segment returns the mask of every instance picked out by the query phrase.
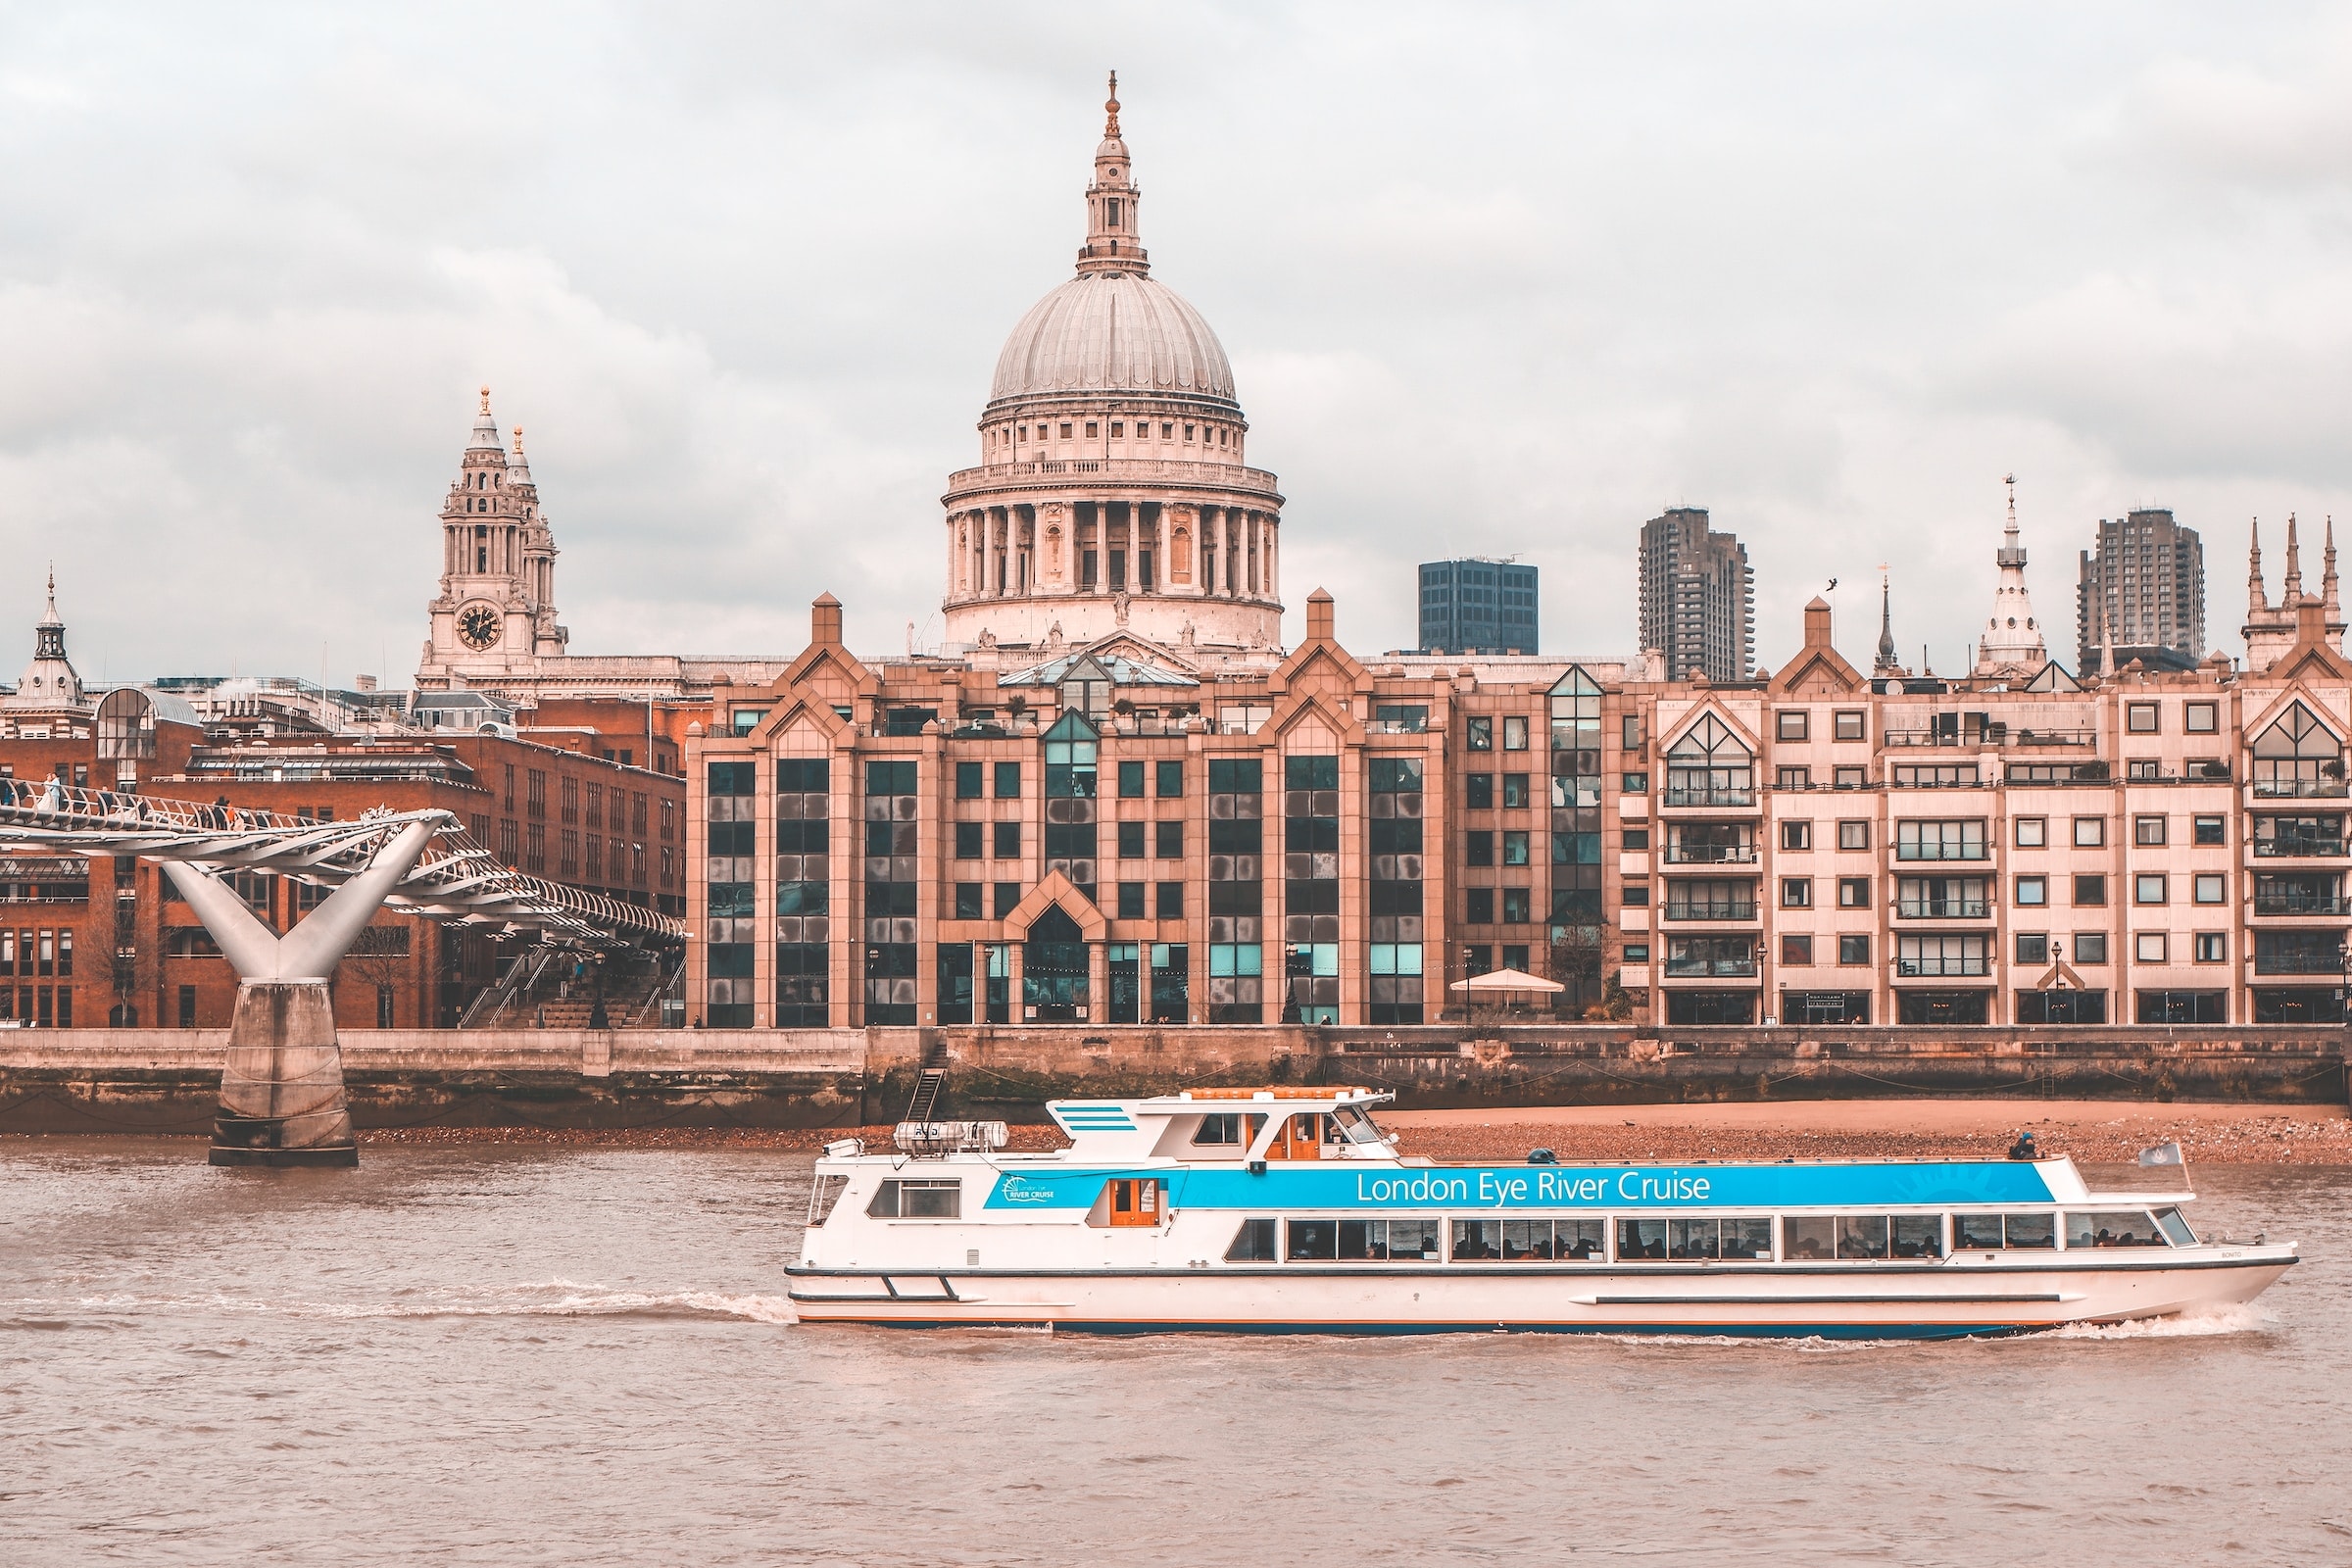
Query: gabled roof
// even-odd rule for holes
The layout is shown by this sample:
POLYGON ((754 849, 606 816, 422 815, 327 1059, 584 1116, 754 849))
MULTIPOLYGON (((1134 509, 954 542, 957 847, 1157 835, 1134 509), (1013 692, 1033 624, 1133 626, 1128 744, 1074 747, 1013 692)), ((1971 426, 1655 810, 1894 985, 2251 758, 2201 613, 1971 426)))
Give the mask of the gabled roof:
POLYGON ((1119 687, 1152 687, 1194 688, 1200 684, 1190 673, 1150 662, 1140 656, 1149 645, 1114 648, 1112 642, 1141 642, 1122 638, 1106 640, 999 678, 999 687, 1053 687, 1069 678, 1104 679, 1119 687))
POLYGON ((1838 653, 1831 642, 1831 607, 1817 595, 1804 609, 1804 642, 1797 653, 1767 683, 1768 691, 1789 696, 1808 684, 1825 685, 1838 693, 1858 692, 1868 685, 1867 679, 1838 653))
POLYGON ((2023 689, 2028 691, 2074 692, 2082 690, 2081 683, 2053 659, 2024 684, 2023 689))

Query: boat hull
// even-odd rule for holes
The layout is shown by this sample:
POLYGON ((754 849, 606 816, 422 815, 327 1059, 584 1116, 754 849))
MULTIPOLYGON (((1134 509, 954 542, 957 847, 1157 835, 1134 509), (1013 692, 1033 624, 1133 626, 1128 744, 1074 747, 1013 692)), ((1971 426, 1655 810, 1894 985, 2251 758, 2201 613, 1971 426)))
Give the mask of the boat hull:
POLYGON ((2250 1301, 2294 1263, 2292 1253, 2064 1268, 1942 1264, 1929 1267, 1622 1269, 1461 1266, 1309 1273, 1301 1269, 875 1272, 794 1268, 788 1295, 803 1322, 908 1327, 1023 1326, 1086 1333, 1260 1333, 1388 1334, 1508 1332, 1930 1339, 1994 1335, 2208 1311, 2250 1301))

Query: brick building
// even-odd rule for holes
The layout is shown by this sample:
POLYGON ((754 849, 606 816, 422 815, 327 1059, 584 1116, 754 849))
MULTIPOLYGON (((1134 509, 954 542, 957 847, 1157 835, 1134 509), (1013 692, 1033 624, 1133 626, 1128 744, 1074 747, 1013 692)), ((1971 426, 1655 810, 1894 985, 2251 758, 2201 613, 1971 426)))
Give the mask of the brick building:
MULTIPOLYGON (((228 701, 229 717, 209 721, 172 692, 124 688, 89 704, 76 683, 64 700, 54 671, 44 670, 45 705, 0 709, 0 777, 106 788, 317 820, 349 819, 372 808, 450 810, 481 845, 520 870, 674 913, 684 909, 683 780, 605 759, 609 738, 580 725, 548 732, 557 745, 494 733, 318 735, 293 705, 265 717, 251 699, 228 701), (143 734, 136 763, 101 762, 99 735, 120 714, 143 734)), ((126 859, 31 854, 0 857, 0 1020, 42 1026, 220 1026, 228 1022, 238 979, 159 865, 126 859)), ((345 957, 333 984, 338 1022, 350 1028, 451 1025, 517 948, 497 933, 382 911, 345 957)), ((283 932, 328 890, 262 873, 241 873, 235 884, 257 915, 283 932)), ((63 628, 46 620, 37 631, 36 664, 63 660, 63 628)))
POLYGON ((1172 652, 1119 636, 1014 672, 930 659, 867 663, 841 647, 839 606, 817 601, 810 645, 765 695, 750 727, 690 734, 690 1004, 712 1025, 924 1024, 965 1021, 1410 1023, 1437 1020, 1450 982, 1498 966, 1550 975, 1568 1016, 1608 1001, 1662 1023, 2338 1020, 2346 905, 2344 739, 2352 730, 2352 670, 2309 602, 2299 642, 2264 672, 2240 676, 2225 662, 2082 686, 2053 664, 2024 684, 1863 676, 1831 646, 1828 606, 1814 602, 1799 652, 1768 680, 1726 684, 1631 679, 1623 662, 1353 656, 1337 642, 1330 600, 1316 595, 1305 641, 1263 676, 1200 678, 1172 652))

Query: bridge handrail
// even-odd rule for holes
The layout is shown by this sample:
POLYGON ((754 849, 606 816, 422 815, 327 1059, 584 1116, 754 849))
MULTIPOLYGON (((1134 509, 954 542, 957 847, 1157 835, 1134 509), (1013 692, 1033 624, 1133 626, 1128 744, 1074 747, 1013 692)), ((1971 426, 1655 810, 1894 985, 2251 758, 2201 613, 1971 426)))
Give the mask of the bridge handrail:
POLYGON ((250 808, 0 777, 0 843, 180 860, 216 869, 257 869, 318 885, 337 886, 366 868, 384 835, 415 821, 434 824, 435 842, 385 901, 389 906, 428 918, 477 923, 491 921, 544 928, 598 947, 678 948, 686 941, 683 922, 662 911, 513 869, 472 839, 453 812, 438 808, 402 812, 379 808, 355 818, 315 821, 250 808))

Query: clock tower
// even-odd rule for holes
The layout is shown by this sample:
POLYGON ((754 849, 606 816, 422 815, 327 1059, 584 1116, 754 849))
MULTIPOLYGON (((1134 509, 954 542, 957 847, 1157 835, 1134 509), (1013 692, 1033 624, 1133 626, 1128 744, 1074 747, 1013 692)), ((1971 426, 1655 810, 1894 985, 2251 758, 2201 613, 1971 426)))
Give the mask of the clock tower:
POLYGON ((524 455, 519 428, 509 453, 491 412, 489 388, 483 387, 477 420, 443 508, 444 561, 438 595, 430 606, 431 629, 417 673, 418 689, 498 688, 503 678, 535 674, 540 660, 564 654, 568 632, 558 623, 552 589, 556 551, 524 455))

